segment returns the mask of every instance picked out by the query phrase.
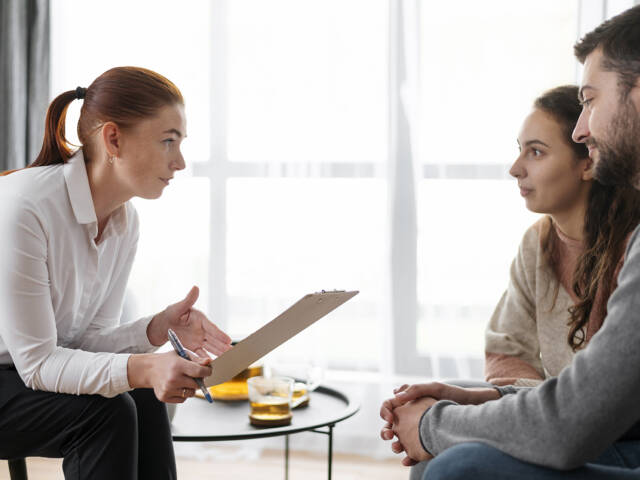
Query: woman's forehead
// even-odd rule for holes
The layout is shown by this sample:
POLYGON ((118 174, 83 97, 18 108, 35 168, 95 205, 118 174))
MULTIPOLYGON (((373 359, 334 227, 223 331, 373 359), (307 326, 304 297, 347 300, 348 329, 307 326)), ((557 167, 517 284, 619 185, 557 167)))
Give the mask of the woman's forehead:
POLYGON ((152 116, 144 119, 137 123, 135 129, 141 132, 161 134, 162 133, 173 134, 180 137, 185 137, 187 133, 186 130, 186 119, 183 106, 177 104, 163 107, 152 116))
POLYGON ((562 127, 552 115, 540 109, 533 109, 525 119, 519 134, 518 139, 521 144, 535 139, 540 140, 546 143, 563 140, 563 131, 562 127))

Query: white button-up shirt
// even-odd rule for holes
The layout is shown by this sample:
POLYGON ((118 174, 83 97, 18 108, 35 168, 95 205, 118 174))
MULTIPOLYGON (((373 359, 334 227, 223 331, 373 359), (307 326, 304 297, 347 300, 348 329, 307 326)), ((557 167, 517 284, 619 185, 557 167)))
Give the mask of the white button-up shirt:
POLYGON ((139 231, 137 213, 129 201, 111 214, 98 245, 94 240, 97 235, 98 227, 83 155, 80 151, 65 164, 25 169, 0 178, 0 364, 14 364, 25 384, 33 389, 76 394, 100 394, 109 398, 128 390, 127 365, 129 354, 154 350, 145 333, 152 316, 121 325, 120 320, 125 291, 136 250, 139 231))

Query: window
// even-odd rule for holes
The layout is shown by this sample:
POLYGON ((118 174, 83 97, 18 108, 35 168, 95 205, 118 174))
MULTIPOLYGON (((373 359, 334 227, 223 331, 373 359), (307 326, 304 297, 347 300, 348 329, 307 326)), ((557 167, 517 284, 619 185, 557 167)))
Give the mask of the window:
POLYGON ((384 271, 386 218, 386 184, 379 174, 387 158, 387 3, 380 0, 332 1, 245 0, 226 3, 226 9, 217 12, 227 20, 225 26, 213 32, 212 44, 223 45, 220 57, 226 59, 216 84, 221 87, 213 93, 213 109, 222 106, 224 114, 217 126, 227 133, 210 166, 196 172, 208 176, 226 195, 217 197, 211 224, 226 226, 218 234, 218 251, 212 246, 213 264, 212 275, 227 274, 216 282, 220 287, 210 295, 227 321, 228 332, 241 339, 307 292, 334 288, 361 289, 357 302, 350 302, 279 350, 279 356, 321 358, 330 367, 378 370, 383 310, 384 271), (326 345, 331 345, 331 356, 325 357, 326 345), (357 337, 359 349, 352 347, 357 337))
POLYGON ((418 239, 418 264, 417 285, 419 308, 418 320, 415 325, 416 356, 425 360, 412 362, 439 377, 481 377, 485 326, 507 284, 509 267, 523 233, 538 217, 527 210, 508 171, 517 154, 516 138, 522 121, 530 110, 533 100, 545 90, 559 85, 576 83, 574 59, 572 49, 577 37, 577 2, 536 1, 515 3, 507 0, 495 0, 490 2, 455 2, 421 3, 419 31, 419 123, 417 137, 420 174, 417 195, 418 239))

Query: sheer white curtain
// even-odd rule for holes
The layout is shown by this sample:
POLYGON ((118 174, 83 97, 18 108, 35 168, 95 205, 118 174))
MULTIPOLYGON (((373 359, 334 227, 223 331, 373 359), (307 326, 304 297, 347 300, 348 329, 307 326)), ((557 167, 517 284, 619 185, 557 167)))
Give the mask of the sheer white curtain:
POLYGON ((508 170, 517 154, 517 133, 535 98, 548 88, 576 82, 572 47, 577 37, 577 2, 511 2, 507 0, 494 0, 489 2, 422 2, 419 17, 419 107, 417 148, 420 167, 417 194, 418 228, 417 238, 418 258, 417 266, 418 313, 414 327, 414 373, 421 371, 438 378, 482 378, 485 325, 508 282, 508 269, 523 233, 537 216, 527 211, 508 170))
POLYGON ((393 358, 393 372, 404 372, 419 371, 413 363, 415 356, 415 322, 418 317, 417 286, 418 257, 417 244, 417 192, 419 168, 416 149, 419 125, 418 118, 419 96, 419 3, 415 0, 402 0, 390 3, 390 28, 389 103, 390 107, 389 168, 388 176, 390 213, 390 261, 391 273, 389 286, 393 358))

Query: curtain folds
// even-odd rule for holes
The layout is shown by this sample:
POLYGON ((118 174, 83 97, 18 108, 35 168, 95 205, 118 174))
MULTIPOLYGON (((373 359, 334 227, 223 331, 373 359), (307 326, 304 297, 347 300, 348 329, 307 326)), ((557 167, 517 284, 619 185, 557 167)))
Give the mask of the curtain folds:
POLYGON ((389 95, 390 130, 389 135, 389 169, 388 174, 390 222, 390 302, 392 323, 394 372, 404 374, 418 371, 427 376, 431 374, 430 365, 417 357, 416 346, 416 324, 418 317, 417 274, 418 255, 417 244, 417 180, 419 173, 416 150, 417 107, 418 101, 418 49, 419 41, 418 0, 392 0, 390 4, 389 95))
POLYGON ((50 63, 49 40, 49 0, 1 0, 0 5, 0 170, 21 168, 32 162, 40 151, 44 129, 44 121, 49 99, 49 81, 50 63))

